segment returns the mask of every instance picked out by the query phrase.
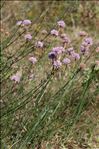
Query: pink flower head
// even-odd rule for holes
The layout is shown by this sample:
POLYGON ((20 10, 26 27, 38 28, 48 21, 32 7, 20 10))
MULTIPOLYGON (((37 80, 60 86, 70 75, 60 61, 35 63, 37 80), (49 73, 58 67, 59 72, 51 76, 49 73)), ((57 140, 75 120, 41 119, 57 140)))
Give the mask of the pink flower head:
POLYGON ((70 48, 69 49, 68 47, 67 52, 70 56, 71 54, 74 50, 74 48, 72 47, 70 48))
POLYGON ((63 61, 63 63, 67 65, 68 64, 72 61, 68 58, 64 58, 63 61))
POLYGON ((87 47, 88 45, 88 43, 84 41, 82 42, 82 46, 87 47))
POLYGON ((38 61, 37 60, 35 57, 30 57, 29 60, 30 61, 34 64, 38 61))
POLYGON ((22 21, 17 21, 16 25, 17 24, 19 27, 22 23, 22 21))
POLYGON ((79 60, 80 59, 80 55, 78 53, 72 52, 71 53, 72 58, 76 59, 74 60, 79 60))
POLYGON ((80 63, 80 67, 82 70, 86 68, 86 64, 82 63, 80 63))
POLYGON ((93 41, 91 37, 87 37, 89 38, 85 38, 84 40, 87 44, 87 45, 91 46, 93 43, 93 41))
POLYGON ((15 83, 19 83, 21 79, 22 75, 22 72, 20 71, 19 70, 16 74, 10 77, 11 80, 15 81, 15 83))
POLYGON ((57 22, 59 27, 65 28, 65 26, 66 26, 64 21, 62 20, 61 20, 57 22))
POLYGON ((51 35, 56 36, 58 36, 58 31, 54 29, 52 30, 51 31, 51 35))
POLYGON ((79 36, 86 36, 88 34, 84 31, 80 31, 79 34, 79 36))
POLYGON ((87 50, 87 47, 86 47, 82 45, 81 44, 80 50, 84 55, 87 50))
POLYGON ((53 66, 58 69, 59 68, 60 68, 62 64, 59 60, 55 60, 57 61, 54 61, 53 66))
POLYGON ((31 34, 27 34, 23 37, 27 40, 31 40, 32 38, 31 34))
POLYGON ((44 45, 43 42, 39 41, 37 41, 35 45, 37 48, 43 48, 44 45))
POLYGON ((52 53, 51 51, 48 55, 49 59, 53 59, 51 60, 56 59, 56 53, 52 51, 52 53))
POLYGON ((30 25, 32 22, 29 20, 23 20, 23 23, 21 24, 26 25, 30 25))
POLYGON ((51 50, 57 54, 60 54, 65 51, 63 47, 55 47, 51 50))

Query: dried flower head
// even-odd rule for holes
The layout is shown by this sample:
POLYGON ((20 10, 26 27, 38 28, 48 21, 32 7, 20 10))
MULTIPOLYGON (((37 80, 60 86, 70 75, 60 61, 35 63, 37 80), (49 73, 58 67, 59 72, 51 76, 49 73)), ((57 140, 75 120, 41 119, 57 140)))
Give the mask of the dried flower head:
POLYGON ((45 30, 42 30, 41 32, 42 34, 46 34, 49 33, 45 30))
POLYGON ((80 63, 80 67, 82 70, 86 68, 86 64, 82 63, 80 63))
POLYGON ((34 74, 30 74, 29 76, 29 80, 32 81, 35 77, 35 75, 34 74))
POLYGON ((30 62, 31 60, 32 64, 35 64, 37 61, 38 60, 34 57, 30 57, 29 60, 30 62))

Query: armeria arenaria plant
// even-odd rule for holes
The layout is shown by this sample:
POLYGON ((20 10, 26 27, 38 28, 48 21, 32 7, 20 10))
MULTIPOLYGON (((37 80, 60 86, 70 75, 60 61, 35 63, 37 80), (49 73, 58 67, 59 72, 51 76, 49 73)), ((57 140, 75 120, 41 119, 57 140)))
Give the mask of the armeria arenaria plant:
MULTIPOLYGON (((99 87, 99 56, 98 58, 99 50, 99 45, 96 34, 95 37, 87 28, 81 29, 75 26, 74 18, 70 17, 72 20, 73 26, 69 27, 66 20, 67 12, 63 8, 61 13, 56 17, 50 26, 51 19, 48 23, 46 21, 48 13, 52 13, 53 8, 54 2, 44 9, 37 18, 33 19, 27 16, 21 17, 15 21, 14 27, 5 32, 4 28, 3 18, 1 17, 1 54, 1 101, 1 142, 2 148, 17 149, 43 149, 44 147, 47 149, 49 145, 51 149, 57 148, 61 149, 65 148, 73 141, 77 143, 79 149, 79 144, 86 136, 86 140, 91 139, 93 131, 97 123, 97 119, 94 120, 95 115, 97 117, 97 113, 94 108, 98 109, 97 107, 97 103, 99 87)), ((2 6, 2 10, 6 6, 6 1, 2 6)))

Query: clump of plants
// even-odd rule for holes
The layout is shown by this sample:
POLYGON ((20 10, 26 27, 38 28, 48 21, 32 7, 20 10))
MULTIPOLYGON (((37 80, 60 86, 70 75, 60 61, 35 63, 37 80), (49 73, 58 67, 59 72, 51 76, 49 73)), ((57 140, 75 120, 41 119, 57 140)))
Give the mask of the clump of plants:
POLYGON ((99 80, 98 76, 99 72, 99 61, 98 57, 99 51, 99 46, 95 41, 94 37, 91 37, 90 33, 82 30, 78 32, 76 32, 76 36, 68 33, 66 23, 64 20, 64 13, 60 20, 59 18, 52 28, 48 30, 45 28, 41 29, 40 28, 38 32, 34 27, 34 21, 27 19, 17 21, 15 27, 12 31, 8 36, 2 35, 1 48, 1 87, 2 85, 1 94, 1 138, 2 148, 17 148, 21 149, 30 148, 41 148, 45 143, 46 149, 50 145, 52 149, 54 145, 60 147, 66 146, 68 141, 74 140, 79 142, 78 146, 82 144, 82 138, 85 138, 85 143, 87 139, 91 138, 91 133, 96 125, 96 123, 90 123, 93 119, 95 112, 92 113, 92 117, 88 113, 94 106, 97 102, 99 86, 99 80), (55 143, 53 146, 53 141, 55 143))

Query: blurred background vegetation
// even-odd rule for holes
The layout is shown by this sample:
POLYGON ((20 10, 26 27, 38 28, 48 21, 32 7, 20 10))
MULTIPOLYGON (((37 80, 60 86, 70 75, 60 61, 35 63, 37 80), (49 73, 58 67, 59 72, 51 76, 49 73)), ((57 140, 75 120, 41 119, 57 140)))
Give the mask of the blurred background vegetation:
POLYGON ((46 16, 45 16, 43 21, 42 24, 44 27, 49 26, 51 26, 56 19, 60 19, 60 15, 64 12, 62 11, 65 10, 66 17, 65 15, 64 21, 66 22, 66 25, 71 26, 78 27, 76 26, 86 27, 86 26, 91 29, 98 31, 99 31, 99 2, 94 0, 90 1, 76 1, 78 0, 72 1, 63 1, 65 0, 57 1, 52 0, 46 1, 38 1, 40 0, 34 1, 21 1, 23 0, 17 1, 12 1, 8 0, 10 1, 2 1, 1 6, 4 2, 5 4, 4 8, 2 11, 2 23, 5 23, 8 28, 9 28, 14 25, 15 25, 16 21, 19 20, 26 18, 31 19, 29 20, 35 21, 35 17, 36 19, 42 12, 43 11, 44 13, 44 10, 47 11, 46 16), (50 10, 47 10, 48 9, 50 10))

